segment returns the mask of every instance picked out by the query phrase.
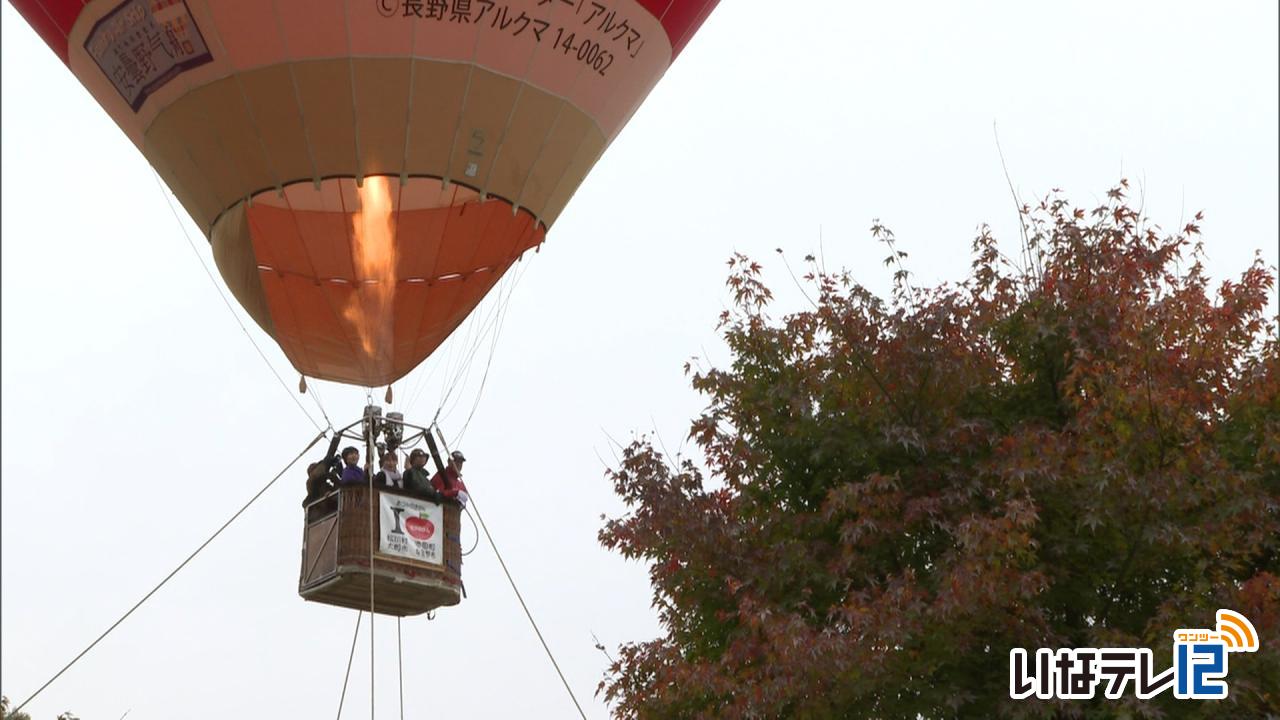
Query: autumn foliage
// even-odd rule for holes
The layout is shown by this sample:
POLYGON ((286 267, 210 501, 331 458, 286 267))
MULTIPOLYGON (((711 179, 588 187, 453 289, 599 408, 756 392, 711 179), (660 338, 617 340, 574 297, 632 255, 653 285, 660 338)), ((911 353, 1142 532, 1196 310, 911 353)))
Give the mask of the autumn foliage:
POLYGON ((1275 278, 1259 259, 1234 280, 1210 287, 1194 222, 1168 234, 1131 207, 1124 183, 1094 211, 1077 210, 1056 193, 1024 211, 1019 258, 1004 258, 986 227, 973 242, 974 260, 966 281, 932 288, 914 287, 888 229, 872 228, 889 249, 895 291, 885 300, 809 258, 801 284, 813 301, 805 310, 775 317, 759 264, 739 255, 730 260, 733 307, 719 322, 733 360, 728 367, 689 371, 709 406, 691 425, 699 460, 667 458, 644 438, 627 447, 609 476, 629 510, 599 533, 604 546, 648 564, 662 636, 622 646, 601 690, 620 718, 1264 717, 1280 711, 1280 355, 1266 307, 1275 278), (1013 701, 1008 696, 1009 650, 1014 647, 1150 647, 1160 670, 1169 665, 1171 633, 1179 627, 1209 627, 1219 607, 1235 609, 1253 621, 1262 638, 1258 654, 1232 656, 1226 701, 1178 701, 1169 692, 1152 701, 1013 701))

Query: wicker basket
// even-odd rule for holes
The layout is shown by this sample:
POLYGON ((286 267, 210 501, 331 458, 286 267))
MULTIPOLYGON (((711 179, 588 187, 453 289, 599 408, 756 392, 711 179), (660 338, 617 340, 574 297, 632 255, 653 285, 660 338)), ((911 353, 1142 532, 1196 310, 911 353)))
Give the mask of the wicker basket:
MULTIPOLYGON (((308 507, 302 557, 299 593, 305 600, 397 616, 417 615, 443 606, 457 605, 462 598, 460 530, 461 507, 454 500, 441 501, 443 517, 443 566, 383 554, 377 551, 377 533, 370 527, 369 488, 362 486, 346 486, 308 507), (370 546, 375 549, 370 567, 370 546)), ((379 493, 414 497, 396 490, 376 489, 373 500, 377 504, 379 493)), ((373 522, 378 522, 376 504, 373 522)))

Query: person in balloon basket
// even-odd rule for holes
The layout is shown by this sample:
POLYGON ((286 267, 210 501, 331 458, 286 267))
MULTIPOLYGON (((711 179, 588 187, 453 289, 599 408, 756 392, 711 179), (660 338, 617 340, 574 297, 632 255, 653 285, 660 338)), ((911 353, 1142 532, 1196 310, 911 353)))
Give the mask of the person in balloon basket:
POLYGON ((413 449, 409 456, 409 466, 403 473, 403 485, 406 490, 415 495, 439 502, 440 496, 433 485, 431 472, 425 467, 429 456, 423 449, 413 449))
POLYGON ((432 478, 431 483, 434 489, 444 497, 456 499, 464 508, 469 500, 465 484, 461 480, 461 471, 465 458, 460 451, 453 451, 450 457, 450 462, 443 472, 437 472, 432 478))
POLYGON ((326 496, 340 481, 340 477, 335 466, 323 461, 309 464, 307 471, 307 494, 303 502, 304 507, 326 496))
POLYGON ((374 485, 381 487, 389 487, 400 489, 404 488, 402 475, 398 468, 398 458, 395 452, 388 452, 382 456, 381 463, 381 469, 374 476, 374 485))
POLYGON ((366 477, 364 471, 359 465, 359 450, 353 446, 349 446, 344 448, 341 454, 343 465, 338 485, 360 485, 366 483, 366 477))

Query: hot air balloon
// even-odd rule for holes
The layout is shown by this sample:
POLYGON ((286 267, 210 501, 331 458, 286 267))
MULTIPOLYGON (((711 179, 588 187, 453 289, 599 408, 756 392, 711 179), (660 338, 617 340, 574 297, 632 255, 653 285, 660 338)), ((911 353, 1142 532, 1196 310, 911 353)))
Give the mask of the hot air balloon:
MULTIPOLYGON (((715 6, 717 0, 10 0, 139 149, 207 237, 225 285, 303 376, 369 387, 390 384, 416 367, 451 334, 522 254, 538 245, 596 162, 715 6)), ((307 528, 302 587, 306 590, 308 552, 328 543, 362 542, 370 550, 375 499, 352 497, 338 518, 370 511, 362 529, 352 518, 342 531, 307 528)), ((397 583, 431 574, 457 585, 447 569, 396 568, 397 583)), ((457 599, 447 594, 394 612, 407 615, 457 599)), ((456 547, 457 513, 440 531, 456 547)), ((368 607, 353 595, 343 604, 368 607)), ((365 571, 376 574, 371 552, 365 571)))
POLYGON ((10 0, 153 165, 211 243, 220 274, 241 304, 303 375, 371 387, 391 383, 413 369, 451 333, 522 253, 539 245, 585 176, 715 5, 706 0, 10 0))

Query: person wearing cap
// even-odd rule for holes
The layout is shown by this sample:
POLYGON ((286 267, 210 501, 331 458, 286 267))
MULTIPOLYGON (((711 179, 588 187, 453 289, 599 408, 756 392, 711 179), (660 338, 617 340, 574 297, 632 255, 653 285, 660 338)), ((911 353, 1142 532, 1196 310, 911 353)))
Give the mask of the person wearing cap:
POLYGON ((420 448, 413 450, 409 456, 409 466, 403 474, 404 489, 416 495, 435 498, 436 494, 431 479, 431 473, 425 468, 428 457, 426 452, 420 448))
POLYGON ((459 451, 451 452, 449 464, 442 472, 437 472, 430 481, 434 489, 444 497, 456 499, 464 508, 469 498, 465 485, 461 479, 461 470, 466 457, 459 451))

